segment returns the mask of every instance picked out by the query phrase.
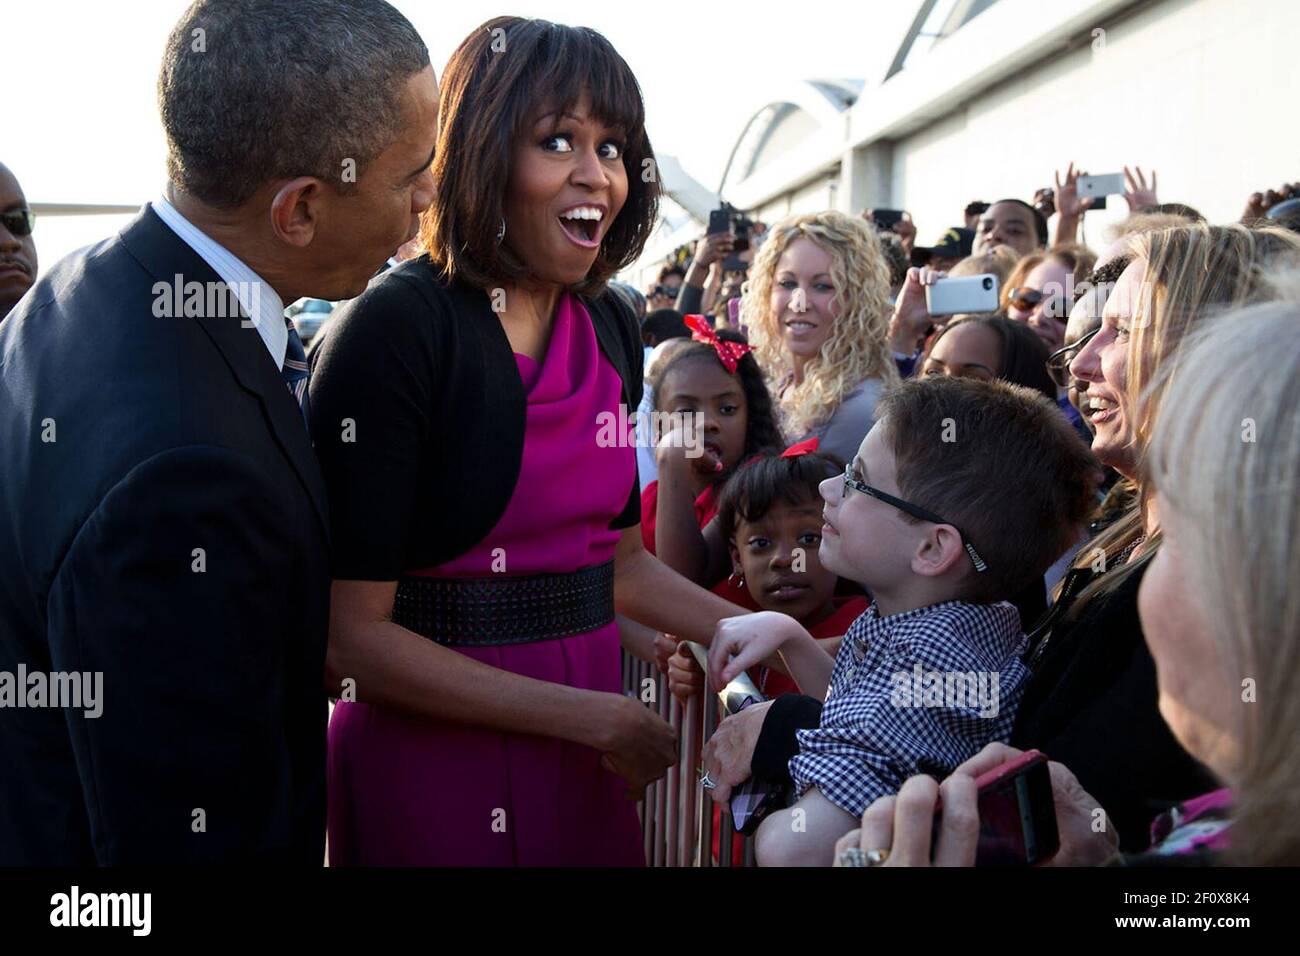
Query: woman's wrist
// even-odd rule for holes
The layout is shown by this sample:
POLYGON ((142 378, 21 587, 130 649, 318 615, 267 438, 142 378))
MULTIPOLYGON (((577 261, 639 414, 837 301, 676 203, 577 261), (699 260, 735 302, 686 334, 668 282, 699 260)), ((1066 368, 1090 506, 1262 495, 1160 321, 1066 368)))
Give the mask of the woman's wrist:
POLYGON ((626 698, 614 693, 575 688, 564 688, 570 692, 570 700, 565 702, 558 721, 551 725, 554 729, 553 736, 603 752, 609 750, 616 736, 615 727, 618 710, 626 698))
POLYGON ((916 354, 919 337, 907 331, 899 312, 896 308, 889 322, 887 334, 890 346, 895 354, 909 356, 916 354))
POLYGON ((1076 241, 1080 219, 1079 215, 1058 214, 1053 239, 1053 247, 1072 243, 1076 241))

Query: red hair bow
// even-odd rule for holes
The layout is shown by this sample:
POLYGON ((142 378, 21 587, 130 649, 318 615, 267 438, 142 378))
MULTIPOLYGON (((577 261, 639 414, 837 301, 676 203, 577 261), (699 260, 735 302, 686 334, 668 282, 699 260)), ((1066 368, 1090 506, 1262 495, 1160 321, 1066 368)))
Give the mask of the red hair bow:
POLYGON ((684 317, 685 324, 692 330, 692 339, 713 346, 721 362, 730 374, 735 375, 739 360, 753 350, 749 344, 722 340, 713 328, 709 326, 704 316, 699 314, 689 314, 684 317))
POLYGON ((782 458, 798 457, 819 450, 819 437, 813 437, 806 440, 796 443, 785 450, 781 455, 782 458))

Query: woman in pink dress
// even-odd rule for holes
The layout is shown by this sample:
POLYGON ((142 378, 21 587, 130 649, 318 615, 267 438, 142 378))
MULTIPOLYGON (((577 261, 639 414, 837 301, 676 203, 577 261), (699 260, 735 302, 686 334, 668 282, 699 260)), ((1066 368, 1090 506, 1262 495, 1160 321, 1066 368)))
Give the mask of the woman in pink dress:
POLYGON ((330 859, 333 865, 639 865, 645 863, 633 799, 676 758, 673 733, 651 708, 622 694, 617 611, 652 628, 707 642, 718 620, 742 611, 664 568, 641 544, 634 446, 627 420, 640 401, 642 351, 635 319, 604 286, 613 272, 635 260, 655 220, 656 186, 641 173, 653 162, 636 81, 614 49, 595 31, 499 17, 471 34, 453 56, 444 74, 434 175, 438 193, 420 232, 428 253, 385 274, 335 319, 314 359, 311 392, 313 435, 329 488, 335 577, 327 670, 341 697, 330 725, 328 758, 330 859))

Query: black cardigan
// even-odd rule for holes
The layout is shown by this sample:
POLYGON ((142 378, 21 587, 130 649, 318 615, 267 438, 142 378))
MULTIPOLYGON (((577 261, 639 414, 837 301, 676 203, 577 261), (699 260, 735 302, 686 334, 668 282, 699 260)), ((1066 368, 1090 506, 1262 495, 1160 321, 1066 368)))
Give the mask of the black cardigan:
MULTIPOLYGON (((485 290, 440 280, 424 255, 378 276, 363 294, 340 308, 313 354, 310 390, 311 431, 328 489, 333 549, 332 574, 337 579, 394 581, 406 572, 443 563, 469 551, 495 527, 512 497, 521 467, 526 417, 526 395, 509 341, 485 290)), ((601 351, 619 373, 629 419, 642 397, 643 350, 634 314, 608 291, 597 299, 584 298, 601 351)), ((614 530, 635 526, 640 520, 639 486, 634 478, 624 510, 609 524, 614 530)))

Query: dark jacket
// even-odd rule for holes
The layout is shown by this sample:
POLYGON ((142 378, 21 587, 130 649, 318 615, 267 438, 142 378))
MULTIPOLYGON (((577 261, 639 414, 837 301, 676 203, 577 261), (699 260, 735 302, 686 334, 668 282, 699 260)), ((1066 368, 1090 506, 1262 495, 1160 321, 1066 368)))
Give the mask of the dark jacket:
POLYGON ((1074 614, 1073 599, 1093 577, 1087 569, 1071 572, 1065 579, 1059 619, 1029 653, 1032 674, 1020 704, 1010 744, 1021 749, 1037 748, 1074 771, 1082 787, 1103 806, 1119 832, 1121 851, 1137 853, 1149 846, 1151 820, 1174 804, 1219 787, 1207 769, 1182 749, 1160 714, 1155 666, 1144 640, 1137 608, 1137 594, 1146 566, 1146 560, 1109 595, 1097 596, 1074 614))
MULTIPOLYGON (((528 401, 512 349, 487 292, 466 285, 443 283, 423 255, 380 276, 330 323, 314 356, 310 393, 314 443, 329 487, 336 579, 393 581, 407 571, 441 564, 468 551, 492 530, 510 502, 521 468, 528 401)), ((633 423, 642 392, 643 349, 635 316, 610 292, 596 299, 585 299, 600 349, 620 375, 628 421, 633 423)), ((614 528, 634 527, 640 520, 639 487, 634 479, 623 512, 609 525, 614 528)))
POLYGON ((322 687, 329 597, 324 488, 300 412, 257 331, 238 317, 161 318, 154 315, 155 282, 221 282, 211 268, 147 208, 117 236, 66 258, 35 286, 0 326, 0 671, 102 673, 102 714, 86 718, 83 708, 0 708, 0 866, 269 861, 319 866, 323 857, 326 698, 322 687))

